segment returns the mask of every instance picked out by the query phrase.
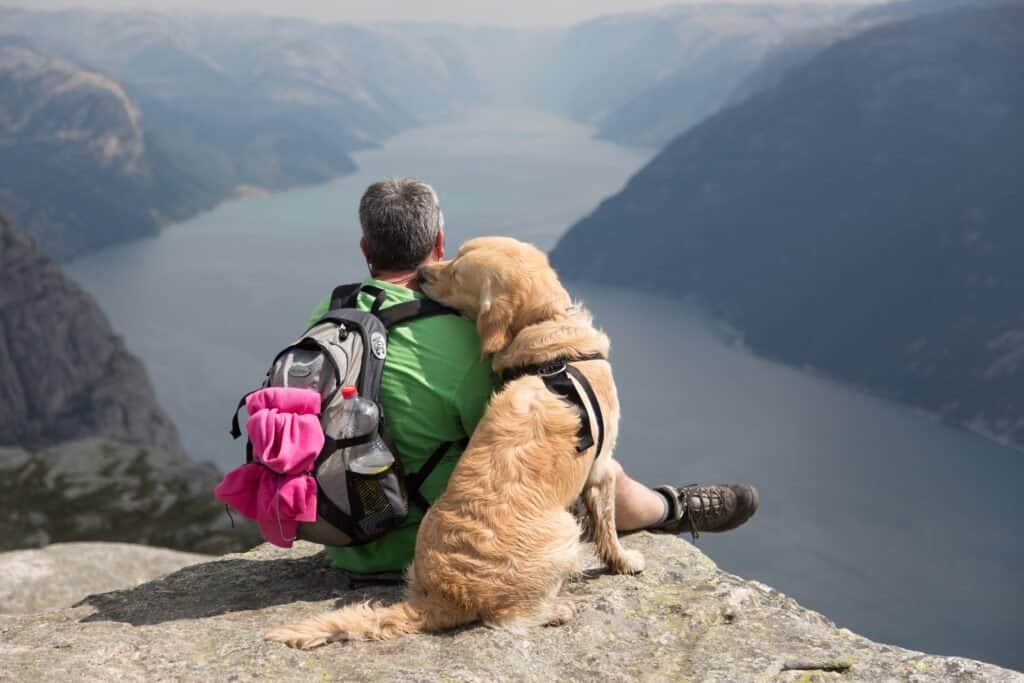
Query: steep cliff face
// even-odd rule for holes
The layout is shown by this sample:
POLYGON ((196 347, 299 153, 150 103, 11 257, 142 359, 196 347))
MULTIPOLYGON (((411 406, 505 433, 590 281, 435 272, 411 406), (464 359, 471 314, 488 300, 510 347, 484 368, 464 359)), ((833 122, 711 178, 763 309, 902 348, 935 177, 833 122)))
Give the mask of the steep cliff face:
POLYGON ((482 681, 509 680, 545 682, 554 680, 609 681, 811 681, 1010 682, 1024 680, 1019 673, 968 659, 930 655, 876 643, 841 628, 770 587, 724 573, 696 548, 676 538, 638 534, 625 539, 625 545, 644 552, 648 568, 639 576, 611 576, 595 568, 565 589, 578 603, 576 619, 563 626, 530 628, 519 632, 489 629, 476 624, 447 633, 410 636, 386 642, 337 643, 313 652, 299 652, 260 640, 267 628, 352 603, 373 599, 389 602, 399 599, 398 588, 354 586, 339 572, 332 570, 317 546, 300 542, 291 552, 264 545, 248 553, 190 566, 141 586, 90 596, 74 607, 32 615, 0 616, 0 647, 7 675, 16 680, 253 680, 482 681))
POLYGON ((1024 314, 1021 310, 1024 196, 1020 189, 1020 160, 1024 152, 1024 7, 1016 6, 940 13, 883 26, 837 44, 788 74, 777 86, 711 118, 675 140, 625 187, 567 233, 551 256, 563 275, 655 288, 697 298, 734 323, 752 349, 799 366, 807 366, 934 412, 954 423, 1024 445, 1024 314))
POLYGON ((0 217, 0 406, 0 445, 11 444, 36 448, 84 437, 102 436, 123 443, 157 447, 184 461, 175 427, 158 405, 149 379, 140 361, 128 351, 92 298, 62 274, 30 237, 0 217))

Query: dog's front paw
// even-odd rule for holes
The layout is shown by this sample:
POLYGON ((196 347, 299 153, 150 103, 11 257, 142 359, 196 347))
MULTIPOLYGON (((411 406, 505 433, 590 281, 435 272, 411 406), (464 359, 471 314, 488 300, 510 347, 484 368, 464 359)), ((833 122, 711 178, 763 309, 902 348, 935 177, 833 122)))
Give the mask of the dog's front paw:
POLYGON ((575 618, 577 611, 577 600, 573 598, 564 597, 555 599, 550 605, 548 617, 544 624, 547 626, 560 626, 571 622, 575 618))
POLYGON ((609 563, 609 569, 616 574, 637 574, 643 571, 645 567, 645 558, 641 552, 634 550, 623 550, 620 556, 613 561, 609 563))
POLYGON ((313 633, 302 624, 293 624, 293 625, 277 627, 264 634, 264 640, 281 643, 295 649, 308 650, 327 644, 330 640, 321 633, 313 633))

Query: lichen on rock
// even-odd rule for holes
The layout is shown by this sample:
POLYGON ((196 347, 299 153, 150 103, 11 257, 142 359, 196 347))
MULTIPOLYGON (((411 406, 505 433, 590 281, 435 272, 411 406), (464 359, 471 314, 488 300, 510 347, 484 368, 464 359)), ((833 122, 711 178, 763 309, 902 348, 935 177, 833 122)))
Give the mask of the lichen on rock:
POLYGON ((295 651, 260 639, 267 628, 357 601, 400 599, 400 586, 357 586, 330 565, 317 546, 299 542, 291 552, 265 545, 249 552, 191 566, 134 588, 90 596, 74 607, 36 615, 0 617, 0 656, 5 662, 0 679, 35 680, 67 678, 90 681, 216 680, 521 681, 582 680, 635 681, 1024 681, 1022 674, 968 659, 930 655, 876 643, 840 628, 770 587, 724 573, 696 548, 678 538, 638 533, 623 540, 626 546, 644 552, 648 569, 639 576, 615 576, 595 567, 565 589, 581 603, 576 620, 564 626, 512 632, 473 625, 444 633, 416 635, 383 642, 338 643, 310 652, 295 651))

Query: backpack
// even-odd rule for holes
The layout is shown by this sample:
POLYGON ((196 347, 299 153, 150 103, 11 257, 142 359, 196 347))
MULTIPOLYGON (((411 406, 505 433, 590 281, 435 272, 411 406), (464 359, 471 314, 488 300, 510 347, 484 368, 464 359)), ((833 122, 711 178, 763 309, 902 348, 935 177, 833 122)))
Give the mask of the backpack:
MULTIPOLYGON (((324 446, 316 458, 311 473, 316 482, 316 521, 297 524, 297 538, 331 546, 361 545, 378 538, 403 524, 408 515, 410 501, 414 502, 425 512, 430 504, 419 491, 420 486, 454 444, 463 442, 446 442, 439 445, 418 472, 407 473, 386 425, 386 416, 379 400, 380 383, 388 348, 388 331, 395 326, 426 317, 459 313, 426 298, 381 308, 387 292, 372 285, 353 284, 338 287, 332 292, 329 310, 300 337, 275 355, 261 388, 286 387, 315 390, 321 396, 320 425, 324 433, 324 446), (341 439, 342 386, 355 385, 360 396, 376 403, 380 414, 377 434, 364 438, 341 439), (378 435, 394 456, 393 465, 370 476, 346 468, 346 452, 348 448, 368 441, 378 435), (361 291, 376 297, 369 313, 356 309, 356 298, 361 291)), ((236 439, 241 436, 237 413, 246 402, 247 394, 239 403, 232 420, 231 435, 236 439)), ((246 449, 246 463, 253 463, 252 444, 249 440, 246 449)))

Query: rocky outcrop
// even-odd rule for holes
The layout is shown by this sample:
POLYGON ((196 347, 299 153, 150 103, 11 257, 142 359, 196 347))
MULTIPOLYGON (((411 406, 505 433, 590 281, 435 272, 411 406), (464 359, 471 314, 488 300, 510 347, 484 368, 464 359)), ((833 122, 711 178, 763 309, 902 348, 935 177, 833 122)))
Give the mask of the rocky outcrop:
POLYGON ((626 539, 626 545, 646 553, 647 570, 639 576, 613 576, 594 569, 566 589, 580 601, 577 617, 570 625, 513 632, 471 626, 446 633, 413 636, 387 642, 334 644, 313 652, 298 652, 261 640, 261 634, 273 625, 366 599, 396 600, 398 588, 354 586, 309 544, 299 544, 290 552, 264 545, 250 552, 192 566, 135 588, 90 596, 75 607, 36 615, 0 617, 0 654, 6 663, 0 677, 15 680, 72 679, 86 681, 237 680, 491 681, 495 680, 728 681, 1022 681, 1021 674, 972 660, 923 654, 869 641, 834 624, 769 587, 721 572, 706 556, 680 539, 639 534, 626 539))
POLYGON ((174 426, 158 405, 145 369, 137 358, 128 352, 91 296, 63 275, 31 238, 0 217, 0 406, 0 445, 17 445, 32 449, 86 437, 103 437, 119 442, 157 447, 176 457, 185 458, 174 426))
POLYGON ((22 550, 0 553, 0 574, 4 579, 0 586, 0 614, 26 614, 68 607, 91 594, 131 588, 189 565, 209 560, 207 556, 138 545, 117 543, 67 543, 52 545, 44 549, 22 550))
POLYGON ((0 498, 5 502, 0 512, 0 550, 39 547, 52 543, 76 541, 113 541, 144 544, 208 554, 220 554, 250 548, 260 540, 257 530, 244 520, 232 521, 212 493, 221 476, 213 464, 193 462, 158 449, 94 439, 65 443, 36 453, 17 448, 0 448, 0 498))

